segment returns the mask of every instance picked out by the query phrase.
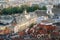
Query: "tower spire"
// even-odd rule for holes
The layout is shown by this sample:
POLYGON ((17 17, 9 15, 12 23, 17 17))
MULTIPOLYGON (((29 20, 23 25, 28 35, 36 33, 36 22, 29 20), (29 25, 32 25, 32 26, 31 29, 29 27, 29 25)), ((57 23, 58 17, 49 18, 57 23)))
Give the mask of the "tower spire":
POLYGON ((25 15, 28 14, 26 9, 25 8, 24 13, 25 15))
POLYGON ((30 14, 28 14, 25 8, 24 13, 25 17, 28 19, 30 19, 30 14))

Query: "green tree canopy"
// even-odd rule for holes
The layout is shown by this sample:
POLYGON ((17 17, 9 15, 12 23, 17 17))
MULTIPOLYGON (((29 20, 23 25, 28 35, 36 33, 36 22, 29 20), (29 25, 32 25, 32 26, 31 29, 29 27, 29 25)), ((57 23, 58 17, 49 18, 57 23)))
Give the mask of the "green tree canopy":
POLYGON ((47 10, 46 6, 44 6, 43 5, 42 10, 47 10))
POLYGON ((13 11, 12 8, 5 8, 2 10, 2 14, 6 15, 9 14, 9 16, 12 12, 13 11))
POLYGON ((9 15, 19 13, 23 13, 23 12, 26 8, 27 12, 33 12, 38 9, 39 10, 46 10, 47 9, 44 5, 41 9, 39 6, 40 5, 35 4, 37 5, 29 6, 25 5, 21 5, 21 7, 13 7, 5 8, 0 12, 5 15, 9 15))

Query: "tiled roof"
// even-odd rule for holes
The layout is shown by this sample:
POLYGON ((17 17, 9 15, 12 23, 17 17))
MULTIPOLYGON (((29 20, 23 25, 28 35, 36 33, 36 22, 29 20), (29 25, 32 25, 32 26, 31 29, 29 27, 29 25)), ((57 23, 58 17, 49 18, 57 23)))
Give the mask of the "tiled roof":
MULTIPOLYGON (((35 12, 37 15, 38 16, 47 16, 46 10, 36 10, 35 12)), ((53 8, 52 11, 55 15, 60 15, 60 8, 53 8)))
POLYGON ((52 11, 55 15, 58 14, 56 15, 60 15, 60 8, 53 8, 52 11))

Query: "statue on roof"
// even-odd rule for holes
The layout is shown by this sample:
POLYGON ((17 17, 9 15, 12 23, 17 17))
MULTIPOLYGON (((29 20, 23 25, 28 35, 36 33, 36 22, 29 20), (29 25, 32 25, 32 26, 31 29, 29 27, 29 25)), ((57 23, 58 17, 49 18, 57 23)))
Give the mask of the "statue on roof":
POLYGON ((25 8, 24 13, 25 16, 28 20, 30 18, 30 14, 28 14, 25 8))
POLYGON ((24 11, 25 16, 26 15, 28 14, 26 8, 24 11))

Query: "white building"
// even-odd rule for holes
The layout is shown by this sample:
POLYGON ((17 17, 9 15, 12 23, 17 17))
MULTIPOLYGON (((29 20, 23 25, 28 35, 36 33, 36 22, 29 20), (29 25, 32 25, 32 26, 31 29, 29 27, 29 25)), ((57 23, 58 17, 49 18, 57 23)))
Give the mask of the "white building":
POLYGON ((44 1, 45 0, 12 0, 14 1, 9 1, 8 5, 13 6, 13 7, 16 6, 21 6, 23 4, 32 6, 30 5, 34 4, 38 4, 44 1))
POLYGON ((44 2, 47 4, 50 2, 54 4, 55 5, 60 3, 60 0, 45 0, 44 2))
POLYGON ((60 0, 0 0, 0 8, 6 8, 12 6, 12 7, 19 6, 24 5, 22 4, 30 5, 30 6, 34 4, 39 4, 44 3, 41 5, 49 4, 50 2, 54 4, 55 5, 59 3, 60 3, 60 0))
POLYGON ((15 17, 16 19, 17 24, 14 28, 14 32, 17 33, 15 32, 21 31, 27 28, 28 28, 28 27, 31 23, 35 23, 37 18, 37 16, 34 12, 30 13, 27 13, 25 10, 24 13, 19 15, 20 16, 15 17))
POLYGON ((5 8, 6 8, 6 4, 10 1, 8 0, 0 0, 0 9, 5 8))

